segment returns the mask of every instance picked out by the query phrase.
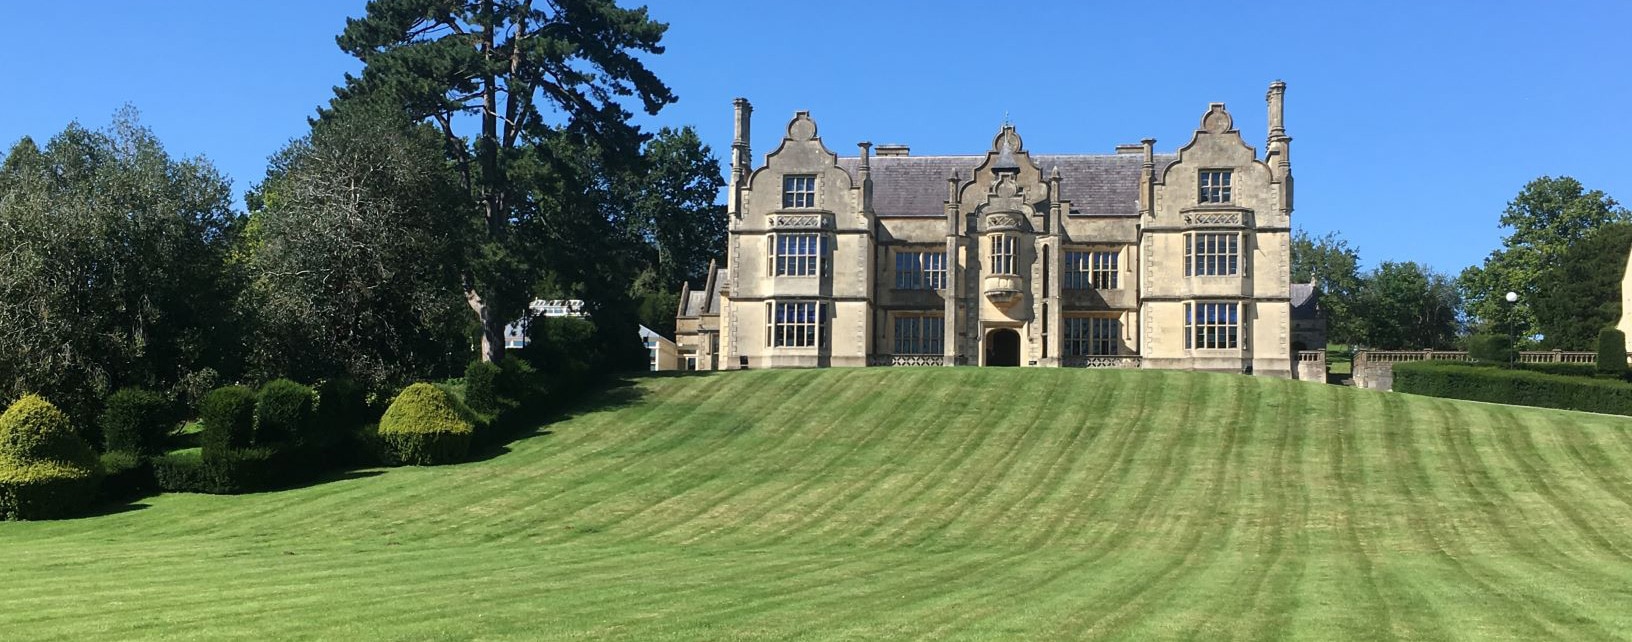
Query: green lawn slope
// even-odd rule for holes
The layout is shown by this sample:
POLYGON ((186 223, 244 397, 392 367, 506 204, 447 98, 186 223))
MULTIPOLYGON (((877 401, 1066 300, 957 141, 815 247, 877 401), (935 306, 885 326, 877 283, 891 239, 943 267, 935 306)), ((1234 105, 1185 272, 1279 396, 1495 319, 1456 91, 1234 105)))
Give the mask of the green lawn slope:
POLYGON ((488 459, 449 467, 368 471, 334 482, 250 496, 163 495, 111 514, 58 522, 0 524, 0 635, 7 639, 849 639, 1571 639, 1632 637, 1632 421, 1622 418, 1444 400, 1271 379, 1183 372, 944 368, 753 372, 639 379, 488 459))

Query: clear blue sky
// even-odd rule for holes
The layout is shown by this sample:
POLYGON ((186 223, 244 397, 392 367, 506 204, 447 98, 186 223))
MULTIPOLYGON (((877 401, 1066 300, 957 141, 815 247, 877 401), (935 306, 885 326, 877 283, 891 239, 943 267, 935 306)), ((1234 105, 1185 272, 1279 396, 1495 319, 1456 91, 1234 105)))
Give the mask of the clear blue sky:
MULTIPOLYGON (((730 145, 730 99, 745 96, 756 105, 754 151, 762 159, 795 109, 810 109, 831 149, 850 155, 857 141, 910 143, 915 154, 980 153, 1007 113, 1033 151, 1055 153, 1109 153, 1115 145, 1153 136, 1165 152, 1184 144, 1209 102, 1226 101, 1250 144, 1263 149, 1265 87, 1277 77, 1288 83, 1286 120, 1298 182, 1296 224, 1316 233, 1336 230, 1358 247, 1367 266, 1382 260, 1416 260, 1453 274, 1499 246, 1498 215, 1526 181, 1541 175, 1567 175, 1632 203, 1632 167, 1623 156, 1632 146, 1632 2, 1252 2, 1091 2, 836 1, 817 12, 806 3, 658 0, 650 6, 655 17, 670 24, 666 53, 649 62, 681 99, 644 125, 694 125, 723 160, 730 145)), ((174 155, 205 155, 232 179, 239 195, 263 176, 266 157, 306 129, 306 119, 356 63, 333 45, 346 16, 361 14, 362 1, 229 2, 188 1, 27 3, 13 8, 0 49, 0 75, 8 88, 0 102, 0 145, 28 135, 44 140, 73 120, 102 127, 121 104, 134 104, 174 155)))

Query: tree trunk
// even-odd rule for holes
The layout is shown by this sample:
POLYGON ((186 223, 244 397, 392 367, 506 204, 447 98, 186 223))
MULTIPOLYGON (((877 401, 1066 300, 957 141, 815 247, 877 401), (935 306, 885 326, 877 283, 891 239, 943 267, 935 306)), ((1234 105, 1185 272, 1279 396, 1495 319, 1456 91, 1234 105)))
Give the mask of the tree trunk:
POLYGON ((465 293, 467 302, 478 318, 482 331, 480 350, 480 359, 485 362, 496 362, 502 358, 505 344, 503 332, 506 324, 502 321, 493 317, 490 308, 473 286, 466 286, 465 293))

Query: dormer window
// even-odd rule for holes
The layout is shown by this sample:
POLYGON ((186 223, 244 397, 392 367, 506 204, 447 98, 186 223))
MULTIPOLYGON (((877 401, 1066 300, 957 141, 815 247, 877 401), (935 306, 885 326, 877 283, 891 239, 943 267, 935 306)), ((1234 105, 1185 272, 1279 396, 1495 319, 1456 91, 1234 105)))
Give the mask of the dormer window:
POLYGON ((812 175, 785 175, 784 180, 783 208, 787 209, 796 208, 816 208, 816 177, 812 175))
POLYGON ((1219 170, 1203 170, 1199 172, 1199 203, 1232 203, 1231 170, 1221 169, 1219 170))

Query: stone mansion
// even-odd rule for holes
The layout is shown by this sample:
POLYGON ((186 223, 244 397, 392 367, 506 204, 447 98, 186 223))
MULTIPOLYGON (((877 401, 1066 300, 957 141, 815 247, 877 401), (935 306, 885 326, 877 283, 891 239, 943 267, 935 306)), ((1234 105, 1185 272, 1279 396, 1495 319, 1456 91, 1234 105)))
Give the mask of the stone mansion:
POLYGON ((1268 90, 1268 138, 1264 157, 1245 142, 1222 103, 1211 103, 1190 140, 1173 154, 1157 154, 1151 139, 1101 155, 1032 154, 1013 125, 1004 125, 981 155, 912 157, 906 147, 859 143, 856 156, 839 157, 824 144, 808 111, 795 113, 775 149, 755 168, 749 151, 751 104, 737 98, 728 203, 729 235, 726 266, 711 271, 702 289, 683 289, 676 323, 681 367, 695 369, 895 365, 941 365, 1176 368, 1292 376, 1294 368, 1289 273, 1293 182, 1283 115, 1284 84, 1277 80, 1268 90))

